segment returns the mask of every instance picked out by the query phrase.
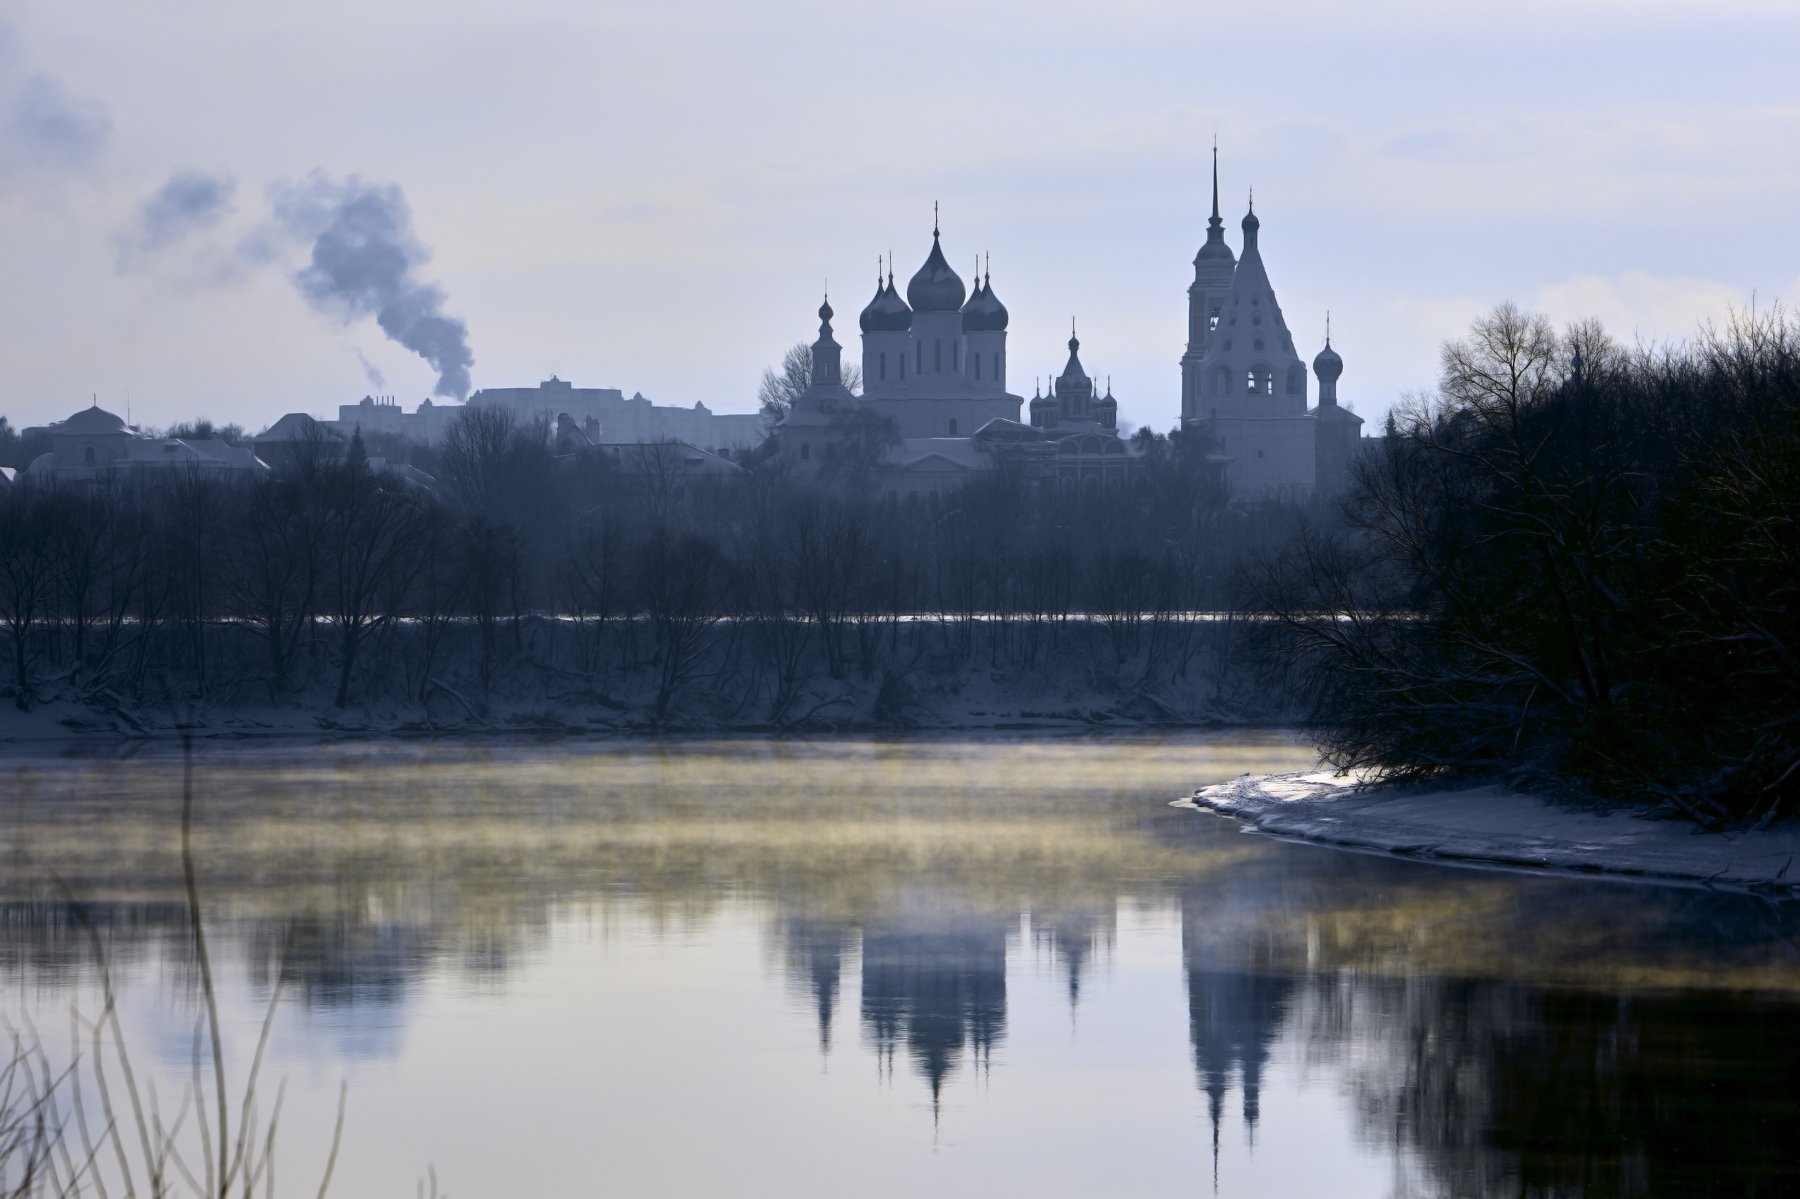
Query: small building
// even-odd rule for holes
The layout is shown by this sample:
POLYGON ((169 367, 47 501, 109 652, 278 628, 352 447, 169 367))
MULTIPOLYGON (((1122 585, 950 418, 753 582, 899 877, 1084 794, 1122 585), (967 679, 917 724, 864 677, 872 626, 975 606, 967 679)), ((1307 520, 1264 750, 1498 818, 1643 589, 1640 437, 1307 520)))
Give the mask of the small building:
POLYGON ((257 455, 275 470, 290 472, 306 470, 342 459, 348 451, 348 439, 333 428, 306 413, 287 413, 253 439, 257 455))
POLYGON ((258 474, 268 471, 267 465, 247 446, 229 444, 216 438, 168 438, 145 436, 116 415, 94 405, 45 428, 52 449, 33 460, 24 472, 29 479, 64 482, 178 471, 210 475, 258 474))

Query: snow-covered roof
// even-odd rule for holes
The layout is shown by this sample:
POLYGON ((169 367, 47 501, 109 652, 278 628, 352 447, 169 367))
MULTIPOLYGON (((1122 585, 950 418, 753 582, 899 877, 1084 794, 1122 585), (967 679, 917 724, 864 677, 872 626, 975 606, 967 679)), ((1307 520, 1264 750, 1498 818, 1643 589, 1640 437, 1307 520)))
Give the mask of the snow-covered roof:
POLYGON ((677 455, 684 469, 695 473, 724 474, 741 473, 742 468, 724 457, 682 441, 659 441, 655 442, 597 442, 595 448, 604 451, 621 467, 649 469, 658 456, 665 452, 677 455))
POLYGON ((991 459, 970 438, 909 438, 890 448, 884 459, 887 464, 902 470, 951 469, 966 471, 985 470, 992 465, 991 459))

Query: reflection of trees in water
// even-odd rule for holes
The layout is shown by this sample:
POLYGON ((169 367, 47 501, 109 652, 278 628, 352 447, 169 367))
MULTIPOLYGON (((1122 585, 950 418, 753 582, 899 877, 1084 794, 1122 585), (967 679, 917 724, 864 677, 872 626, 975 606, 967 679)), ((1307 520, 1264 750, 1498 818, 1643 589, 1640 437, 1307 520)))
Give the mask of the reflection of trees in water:
POLYGON ((1382 979, 1346 974, 1311 978, 1296 1020, 1315 1060, 1336 1060, 1366 1141, 1402 1150, 1399 1192, 1472 1197, 1535 1196, 1791 1195, 1800 1191, 1800 1106, 1793 1103, 1793 1081, 1800 1076, 1800 1032, 1791 1003, 1773 998, 1688 991, 1622 995, 1571 989, 1545 989, 1485 980, 1382 979))
POLYGON ((189 919, 184 906, 174 902, 75 904, 64 898, 24 899, 0 902, 0 978, 29 986, 70 989, 95 979, 94 936, 98 936, 107 958, 116 968, 136 965, 157 943, 185 953, 189 919))
POLYGON ((896 1047, 904 1041, 910 1059, 929 1084, 935 1111, 945 1081, 968 1047, 978 1067, 986 1064, 1005 1031, 1006 955, 1018 920, 924 903, 864 926, 861 951, 861 1019, 879 1059, 891 1073, 896 1047))

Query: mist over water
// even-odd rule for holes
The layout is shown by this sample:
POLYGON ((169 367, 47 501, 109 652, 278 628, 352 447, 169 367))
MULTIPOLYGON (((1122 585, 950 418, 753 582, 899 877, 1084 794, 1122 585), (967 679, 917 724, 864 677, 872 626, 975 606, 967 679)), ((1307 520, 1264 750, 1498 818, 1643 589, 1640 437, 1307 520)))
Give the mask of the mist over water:
MULTIPOLYGON (((1793 1020, 1800 982, 1788 907, 1704 892, 1457 870, 1274 842, 1167 803, 1202 782, 1311 764, 1311 751, 1287 735, 1242 732, 1040 739, 247 744, 203 746, 196 775, 201 892, 227 999, 227 1059, 247 1053, 272 987, 281 982, 270 1069, 290 1082, 282 1131, 284 1175, 306 1179, 327 1142, 338 1078, 351 1092, 338 1195, 406 1193, 429 1161, 454 1194, 1031 1194, 1432 1195, 1778 1193, 1796 1180, 1782 1149, 1800 1129, 1785 1096, 1800 1058, 1793 1020)), ((13 757, 0 772, 0 1011, 51 1031, 97 1000, 93 957, 59 888, 63 879, 102 932, 139 1058, 173 1093, 189 1074, 195 1006, 176 844, 181 761, 161 747, 127 757, 13 757)))

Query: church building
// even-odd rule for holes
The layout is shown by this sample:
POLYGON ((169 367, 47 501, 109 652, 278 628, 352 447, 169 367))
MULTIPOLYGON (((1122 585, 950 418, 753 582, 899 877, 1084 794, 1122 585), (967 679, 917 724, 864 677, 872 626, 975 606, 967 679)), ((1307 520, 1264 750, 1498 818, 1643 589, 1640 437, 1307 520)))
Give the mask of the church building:
POLYGON ((1242 223, 1242 254, 1235 257, 1225 241, 1219 206, 1217 154, 1214 150, 1212 210, 1206 240, 1194 258, 1194 281, 1188 289, 1188 346, 1181 360, 1181 416, 1183 425, 1209 431, 1233 494, 1242 497, 1272 496, 1303 497, 1320 490, 1335 491, 1343 485, 1360 440, 1362 419, 1337 403, 1336 386, 1343 362, 1328 341, 1312 364, 1320 386, 1317 407, 1308 408, 1308 377, 1271 286, 1259 246, 1260 223, 1252 204, 1242 223))
MULTIPOLYGON (((1141 450, 1118 434, 1118 400, 1083 367, 1072 329, 1064 371, 1029 401, 1028 425, 1020 420, 1024 399, 1006 389, 1008 309, 996 298, 988 270, 977 271, 972 293, 947 261, 934 220, 933 244, 902 299, 890 264, 861 315, 863 391, 859 397, 845 388, 829 302, 820 308, 820 334, 812 349, 812 380, 774 432, 780 455, 796 470, 818 469, 853 430, 852 414, 883 417, 899 441, 882 451, 879 486, 898 497, 949 491, 1004 460, 1031 476, 1086 491, 1118 482, 1142 462, 1141 450)), ((1309 406, 1309 377, 1273 292, 1258 243, 1260 222, 1252 207, 1243 220, 1241 256, 1225 244, 1214 149, 1212 210, 1206 239, 1194 260, 1194 282, 1189 288, 1187 349, 1181 360, 1181 425, 1211 437, 1211 459, 1237 498, 1303 498, 1342 487, 1359 447, 1363 420, 1337 403, 1336 385, 1344 364, 1328 340, 1311 365, 1319 387, 1317 406, 1309 406)))
POLYGON ((991 279, 976 275, 972 294, 945 259, 936 223, 929 257, 910 280, 904 301, 895 290, 890 263, 887 279, 861 314, 863 402, 870 410, 893 421, 898 436, 904 439, 968 437, 993 418, 1018 419, 1023 399, 1006 390, 1007 309, 992 292, 991 279))
POLYGON ((1030 425, 1020 421, 1024 398, 1006 389, 1008 311, 993 290, 990 271, 978 268, 971 292, 943 255, 940 230, 934 224, 932 248, 901 298, 890 265, 858 320, 862 335, 862 395, 854 395, 842 384, 841 347, 834 338, 829 301, 820 308, 820 333, 812 348, 811 382, 775 431, 780 454, 793 470, 819 470, 849 433, 848 422, 854 412, 882 417, 898 440, 884 449, 878 471, 880 490, 896 498, 918 498, 953 490, 1005 460, 1033 478, 1086 486, 1122 477, 1136 456, 1117 433, 1117 403, 1081 366, 1078 340, 1070 338, 1068 364, 1047 395, 1040 393, 1030 404, 1030 425))

